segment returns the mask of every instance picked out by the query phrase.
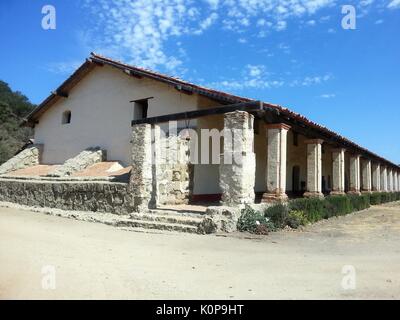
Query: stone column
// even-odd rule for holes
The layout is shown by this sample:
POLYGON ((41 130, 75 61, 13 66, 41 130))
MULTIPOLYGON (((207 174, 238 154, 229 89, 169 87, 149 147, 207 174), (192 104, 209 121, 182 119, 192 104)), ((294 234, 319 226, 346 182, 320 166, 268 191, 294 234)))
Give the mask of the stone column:
POLYGON ((397 172, 397 191, 400 191, 400 172, 397 172))
POLYGON ((388 169, 388 191, 391 192, 393 191, 393 178, 392 169, 388 169))
POLYGON ((371 166, 371 161, 367 159, 363 159, 365 160, 362 160, 362 192, 369 193, 371 192, 372 188, 371 166))
POLYGON ((372 167, 372 190, 378 192, 381 190, 380 175, 380 164, 373 164, 372 167))
POLYGON ((139 124, 132 127, 132 167, 130 179, 130 189, 133 194, 133 206, 135 211, 147 211, 151 206, 153 183, 152 175, 153 175, 152 165, 151 134, 151 124, 139 124))
POLYGON ((398 175, 396 171, 393 172, 394 187, 394 191, 397 192, 398 190, 398 175))
POLYGON ((291 126, 282 123, 280 124, 270 124, 266 126, 267 140, 267 157, 266 180, 266 191, 263 196, 263 202, 279 201, 283 201, 287 200, 286 189, 286 178, 287 156, 287 133, 291 126))
POLYGON ((304 141, 307 145, 307 190, 304 194, 304 197, 316 197, 323 198, 322 189, 322 146, 323 140, 319 139, 312 139, 304 141))
POLYGON ((332 176, 332 183, 333 181, 331 195, 344 195, 345 193, 345 149, 341 148, 340 149, 336 149, 332 150, 333 166, 332 164, 333 169, 332 176))
POLYGON ((354 155, 350 157, 350 188, 349 193, 352 194, 360 194, 360 156, 358 155, 354 155))
POLYGON ((381 166, 381 190, 382 192, 386 192, 388 191, 387 178, 387 167, 385 166, 381 166))
POLYGON ((254 145, 254 133, 253 128, 254 120, 254 116, 244 111, 236 111, 234 112, 226 113, 224 117, 224 152, 221 158, 220 169, 220 187, 222 191, 222 195, 221 204, 229 206, 233 206, 248 203, 254 203, 255 196, 254 192, 255 180, 255 168, 256 164, 255 155, 253 151, 254 145))

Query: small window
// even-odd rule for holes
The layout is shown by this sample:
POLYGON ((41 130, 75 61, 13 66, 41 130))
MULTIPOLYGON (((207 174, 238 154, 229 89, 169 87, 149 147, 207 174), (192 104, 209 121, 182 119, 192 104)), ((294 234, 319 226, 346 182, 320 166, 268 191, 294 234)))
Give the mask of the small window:
POLYGON ((65 111, 64 113, 63 111, 62 120, 62 124, 67 124, 71 123, 71 111, 65 111))
POLYGON ((145 119, 147 118, 148 108, 148 99, 143 99, 145 100, 141 100, 135 101, 134 106, 134 119, 137 120, 141 119, 145 119))

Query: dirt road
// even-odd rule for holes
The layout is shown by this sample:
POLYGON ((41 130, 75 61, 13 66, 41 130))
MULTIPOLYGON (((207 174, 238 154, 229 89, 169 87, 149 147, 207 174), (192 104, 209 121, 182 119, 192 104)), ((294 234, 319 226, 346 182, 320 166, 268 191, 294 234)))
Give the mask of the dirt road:
POLYGON ((13 209, 0 208, 0 299, 36 298, 65 299, 119 298, 129 299, 311 299, 400 298, 400 203, 372 208, 366 211, 322 222, 306 228, 302 232, 284 231, 253 239, 247 239, 244 233, 226 236, 205 236, 185 234, 128 232, 104 225, 78 221, 13 209))

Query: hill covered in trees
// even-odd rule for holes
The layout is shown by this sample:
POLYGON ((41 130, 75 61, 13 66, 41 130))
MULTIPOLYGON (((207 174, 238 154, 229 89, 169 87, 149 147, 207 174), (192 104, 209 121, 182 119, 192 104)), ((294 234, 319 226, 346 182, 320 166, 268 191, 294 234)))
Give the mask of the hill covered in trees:
POLYGON ((13 92, 6 82, 0 80, 0 164, 12 157, 32 136, 32 129, 19 126, 22 120, 35 106, 29 100, 29 99, 20 92, 17 91, 13 92))

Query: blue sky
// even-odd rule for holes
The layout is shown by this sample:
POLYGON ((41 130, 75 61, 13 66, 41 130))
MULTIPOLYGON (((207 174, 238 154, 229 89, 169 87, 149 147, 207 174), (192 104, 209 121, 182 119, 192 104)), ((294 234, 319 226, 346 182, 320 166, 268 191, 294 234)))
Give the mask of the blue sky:
POLYGON ((0 4, 0 30, 2 46, 0 53, 0 79, 9 83, 14 90, 20 90, 35 103, 39 103, 67 77, 92 51, 133 64, 150 68, 207 86, 285 106, 345 136, 396 163, 400 163, 399 125, 400 121, 400 0, 375 0, 353 1, 319 0, 141 0, 134 1, 88 0, 65 1, 54 0, 2 0, 0 4), (342 5, 354 5, 357 14, 355 31, 342 29, 342 5), (56 10, 56 30, 44 30, 41 25, 43 5, 53 5, 56 10))

